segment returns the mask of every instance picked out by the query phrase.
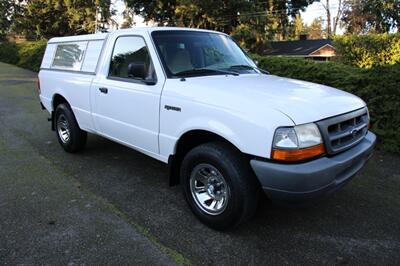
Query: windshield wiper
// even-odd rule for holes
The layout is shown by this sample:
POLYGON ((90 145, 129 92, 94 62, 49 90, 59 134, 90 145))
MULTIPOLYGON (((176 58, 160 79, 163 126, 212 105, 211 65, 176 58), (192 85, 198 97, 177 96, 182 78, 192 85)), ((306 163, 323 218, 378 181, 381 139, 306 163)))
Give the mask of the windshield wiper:
POLYGON ((195 69, 185 70, 174 74, 174 76, 178 77, 189 76, 194 76, 204 74, 225 74, 237 76, 240 74, 234 71, 220 70, 204 68, 193 68, 195 69))
POLYGON ((265 74, 270 74, 270 72, 266 70, 256 67, 250 65, 246 65, 242 64, 244 65, 233 65, 228 68, 229 69, 234 69, 241 68, 248 69, 257 70, 262 73, 265 74))

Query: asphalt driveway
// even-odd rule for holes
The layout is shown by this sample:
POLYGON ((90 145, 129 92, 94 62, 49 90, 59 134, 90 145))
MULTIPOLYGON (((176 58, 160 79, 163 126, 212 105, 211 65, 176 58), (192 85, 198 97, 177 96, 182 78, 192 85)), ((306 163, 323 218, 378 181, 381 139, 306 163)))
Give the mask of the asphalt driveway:
POLYGON ((90 135, 85 152, 74 155, 65 153, 59 145, 47 119, 48 114, 40 109, 35 89, 35 73, 0 63, 0 264, 7 264, 129 264, 186 264, 211 265, 318 264, 332 265, 337 264, 400 265, 400 157, 378 151, 365 168, 350 184, 330 198, 311 208, 294 210, 273 206, 267 200, 263 200, 255 218, 235 231, 227 233, 216 232, 202 225, 192 214, 184 201, 180 187, 168 187, 167 166, 139 153, 100 137, 90 135))

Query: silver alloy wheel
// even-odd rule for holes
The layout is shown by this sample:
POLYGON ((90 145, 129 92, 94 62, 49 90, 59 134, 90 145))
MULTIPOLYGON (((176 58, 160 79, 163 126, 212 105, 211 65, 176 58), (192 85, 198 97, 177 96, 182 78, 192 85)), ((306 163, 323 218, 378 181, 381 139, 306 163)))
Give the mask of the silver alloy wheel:
POLYGON ((68 142, 70 139, 70 131, 69 124, 64 114, 60 114, 57 120, 57 131, 59 136, 63 143, 68 143, 68 142))
POLYGON ((226 209, 230 195, 230 189, 223 176, 215 167, 207 163, 203 163, 198 165, 192 170, 190 178, 190 188, 192 196, 197 206, 206 213, 212 215, 219 215, 226 209))

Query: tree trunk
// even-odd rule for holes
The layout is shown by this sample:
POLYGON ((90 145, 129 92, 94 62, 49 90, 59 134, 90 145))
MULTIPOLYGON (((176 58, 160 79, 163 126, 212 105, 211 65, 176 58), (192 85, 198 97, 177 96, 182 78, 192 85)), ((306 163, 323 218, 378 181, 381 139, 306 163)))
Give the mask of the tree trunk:
POLYGON ((331 27, 331 16, 330 9, 329 0, 326 0, 326 4, 327 20, 327 36, 329 40, 332 36, 331 27))
POLYGON ((336 35, 338 25, 342 15, 342 9, 343 11, 342 4, 342 0, 339 0, 338 5, 338 9, 336 17, 334 19, 333 31, 333 35, 336 35))

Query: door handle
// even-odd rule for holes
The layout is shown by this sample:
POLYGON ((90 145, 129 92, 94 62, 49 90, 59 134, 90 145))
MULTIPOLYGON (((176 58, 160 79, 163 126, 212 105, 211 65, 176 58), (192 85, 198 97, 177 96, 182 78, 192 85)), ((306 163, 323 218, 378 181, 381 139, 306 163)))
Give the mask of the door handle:
POLYGON ((99 90, 101 93, 107 94, 108 93, 108 89, 103 87, 100 87, 99 90))

